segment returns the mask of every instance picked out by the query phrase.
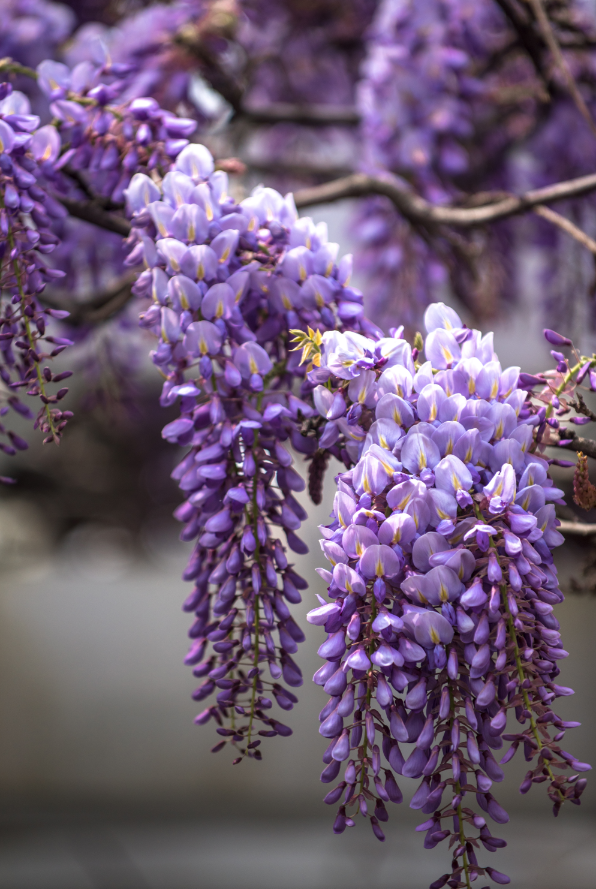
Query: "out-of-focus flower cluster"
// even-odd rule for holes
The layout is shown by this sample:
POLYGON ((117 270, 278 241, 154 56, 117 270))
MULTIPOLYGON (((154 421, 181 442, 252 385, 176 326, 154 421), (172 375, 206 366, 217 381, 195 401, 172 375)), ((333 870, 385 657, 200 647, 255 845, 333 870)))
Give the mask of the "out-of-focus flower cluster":
MULTIPOLYGON (((57 405, 69 391, 64 386, 51 394, 47 385, 60 382, 71 375, 68 371, 56 374, 43 362, 56 356, 70 344, 70 340, 52 335, 47 328, 50 318, 65 318, 69 313, 41 307, 38 297, 48 282, 63 276, 62 271, 47 266, 44 257, 54 251, 59 240, 51 229, 51 220, 65 216, 65 210, 43 189, 41 179, 53 176, 51 165, 58 153, 60 138, 52 125, 39 128, 39 118, 31 114, 28 99, 21 93, 12 91, 10 84, 4 83, 0 85, 0 255, 0 375, 3 385, 0 415, 5 416, 10 408, 29 418, 33 418, 32 410, 17 397, 20 389, 42 401, 34 426, 40 427, 47 441, 58 441, 71 412, 61 410, 57 405)), ((27 447, 26 441, 0 424, 0 433, 9 439, 0 446, 8 454, 27 447)))
MULTIPOLYGON (((479 2, 439 0, 421 4, 406 0, 383 0, 369 33, 366 59, 358 89, 363 136, 362 170, 375 173, 390 170, 434 203, 463 202, 470 193, 516 191, 586 174, 594 168, 594 134, 570 98, 564 75, 547 60, 544 38, 530 15, 524 19, 534 55, 520 50, 518 35, 500 5, 488 0, 479 2)), ((566 294, 589 288, 586 271, 566 268, 558 243, 568 252, 569 243, 549 224, 537 220, 528 232, 522 233, 503 222, 483 234, 477 233, 468 246, 460 239, 445 240, 414 229, 384 199, 370 199, 360 211, 356 230, 364 246, 358 262, 370 277, 371 316, 381 323, 391 324, 391 312, 397 309, 403 324, 414 330, 429 299, 442 298, 448 283, 477 318, 490 315, 500 300, 509 298, 515 274, 515 252, 522 239, 538 247, 545 304, 550 312, 561 315, 561 300, 567 306, 566 294), (570 285, 573 274, 578 286, 570 285)), ((595 20, 584 4, 570 3, 556 19, 558 29, 572 51, 566 50, 567 63, 588 102, 593 104, 595 76, 593 55, 581 41, 594 32, 595 20)), ((581 223, 591 231, 590 211, 581 213, 581 223)))
MULTIPOLYGON (((108 83, 104 82, 105 66, 96 66, 83 62, 71 70, 60 62, 44 61, 37 68, 39 87, 51 101, 50 110, 58 121, 63 144, 68 146, 60 159, 60 167, 85 172, 94 192, 117 203, 121 202, 132 175, 140 169, 166 172, 177 155, 188 143, 188 137, 196 128, 196 121, 179 117, 161 109, 155 99, 141 96, 125 103, 116 104, 126 81, 112 77, 108 83)), ((112 75, 120 73, 112 64, 107 71, 112 75)))
POLYGON ((287 446, 313 457, 317 440, 303 436, 301 426, 316 414, 311 404, 292 393, 293 381, 305 378, 297 355, 291 352, 289 329, 315 326, 324 330, 346 325, 376 332, 362 317, 362 295, 349 286, 350 256, 337 263, 337 245, 328 243, 325 227, 297 217, 291 194, 284 198, 272 189, 260 188, 238 205, 227 194, 227 174, 214 170, 214 161, 205 147, 192 144, 183 150, 160 186, 144 174, 135 175, 126 196, 133 222, 129 263, 143 259, 146 267, 133 288, 139 296, 152 296, 152 305, 141 315, 141 324, 160 339, 152 358, 165 377, 161 404, 180 403, 180 418, 164 428, 164 437, 189 449, 174 473, 186 498, 176 515, 185 525, 181 539, 197 541, 184 576, 195 585, 184 607, 196 617, 190 633, 193 643, 186 660, 204 681, 193 695, 198 702, 217 692, 216 701, 196 717, 199 724, 215 719, 220 735, 236 744, 241 755, 259 756, 256 724, 260 735, 290 734, 290 729, 269 713, 273 697, 283 709, 290 710, 297 699, 288 688, 302 684, 301 672, 292 657, 304 635, 290 614, 288 603, 298 603, 306 583, 291 568, 276 529, 283 529, 289 548, 301 554, 307 549, 296 533, 307 514, 294 495, 305 488, 287 446))
MULTIPOLYGON (((536 431, 536 440, 544 446, 573 446, 576 435, 574 428, 562 424, 567 422, 580 427, 594 421, 596 416, 586 404, 582 392, 596 391, 596 355, 588 356, 580 354, 569 338, 551 329, 544 329, 544 336, 548 343, 556 347, 550 351, 555 364, 555 368, 537 375, 520 374, 520 383, 531 395, 538 425, 536 431), (572 359, 568 358, 560 349, 571 350, 572 359)), ((592 509, 596 503, 596 488, 590 483, 586 456, 580 451, 575 465, 574 480, 574 499, 577 505, 586 510, 592 509)), ((550 462, 563 467, 574 467, 573 461, 557 458, 550 462)))
POLYGON ((192 80, 192 67, 183 50, 175 44, 173 39, 178 29, 205 11, 205 4, 199 0, 179 0, 169 4, 156 3, 144 8, 135 10, 112 26, 96 22, 90 22, 78 28, 65 50, 64 59, 72 68, 81 63, 104 66, 123 81, 122 100, 127 101, 149 95, 157 99, 162 107, 173 110, 183 101, 188 101, 192 80))
POLYGON ((386 802, 400 802, 399 775, 421 781, 410 804, 428 817, 417 829, 424 832, 426 849, 448 839, 453 859, 452 871, 432 885, 468 886, 482 872, 501 883, 509 878, 477 862, 479 844, 491 852, 505 844, 490 832, 485 816, 500 825, 509 817, 492 794, 492 784, 503 780, 502 768, 521 746, 531 766, 520 788, 525 794, 533 783, 547 782, 555 814, 566 799, 578 804, 586 782, 581 773, 589 768, 559 746, 567 728, 578 724, 561 720, 551 707, 556 698, 573 692, 556 684, 559 660, 566 657, 553 607, 563 599, 551 550, 563 542, 554 512, 563 495, 548 475, 549 461, 537 451, 535 432, 544 418, 524 388, 518 367, 502 369, 494 352, 492 335, 465 328, 455 312, 442 304, 432 304, 425 313, 426 341, 413 350, 400 335, 375 340, 353 333, 326 332, 322 338, 320 366, 310 371, 315 406, 326 421, 318 445, 337 440, 350 468, 338 476, 331 524, 323 528, 322 548, 333 569, 318 571, 329 585, 328 597, 308 615, 309 622, 324 626, 328 637, 318 650, 326 662, 314 677, 330 696, 320 715, 320 734, 329 739, 322 782, 341 781, 327 794, 326 803, 340 803, 334 831, 353 825, 357 813, 369 818, 376 837, 384 839, 380 822, 387 821, 386 802), (519 725, 505 734, 510 710, 519 725), (496 754, 506 741, 513 742, 504 755, 496 754))
MULTIPOLYGON (((127 65, 119 66, 107 60, 99 64, 81 62, 72 69, 62 63, 46 59, 28 73, 48 100, 53 123, 40 126, 40 116, 32 114, 29 99, 6 83, 0 113, 2 144, 3 242, 3 289, 13 302, 4 309, 2 352, 4 356, 6 383, 13 367, 18 377, 10 385, 29 385, 29 394, 39 395, 46 406, 36 420, 48 440, 57 440, 69 414, 49 406, 65 397, 66 388, 49 395, 45 386, 56 379, 50 370, 39 363, 48 355, 39 351, 34 343, 44 334, 48 314, 61 319, 69 313, 39 307, 30 297, 42 290, 46 280, 67 276, 67 285, 76 286, 81 278, 80 261, 85 256, 88 260, 83 278, 106 276, 96 258, 111 261, 115 271, 123 265, 122 242, 109 233, 89 244, 86 228, 72 224, 60 198, 78 199, 91 196, 111 207, 121 203, 133 173, 142 170, 165 176, 177 154, 188 144, 188 136, 196 129, 196 122, 161 109, 154 98, 144 96, 124 103, 119 99, 126 85, 127 65), (39 255, 54 251, 53 268, 46 268, 39 255), (20 304, 12 292, 15 288, 22 296, 20 304), (14 358, 13 340, 19 353, 14 358), (61 244, 57 232, 66 239, 61 244)), ((72 342, 64 337, 55 340, 51 355, 55 355, 72 342)), ((130 353, 129 371, 136 365, 136 354, 130 353)), ((10 403, 18 410, 16 395, 11 394, 10 403)), ((58 374, 58 382, 70 373, 58 374)))
POLYGON ((0 58, 15 58, 22 64, 33 68, 43 60, 55 56, 58 48, 72 32, 76 20, 73 12, 67 5, 49 0, 3 0, 0 24, 0 58))

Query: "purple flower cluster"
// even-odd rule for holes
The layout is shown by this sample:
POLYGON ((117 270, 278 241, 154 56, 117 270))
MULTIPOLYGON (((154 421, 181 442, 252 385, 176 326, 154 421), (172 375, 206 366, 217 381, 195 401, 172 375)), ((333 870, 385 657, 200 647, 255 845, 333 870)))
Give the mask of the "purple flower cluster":
POLYGON ((188 143, 188 137, 196 128, 196 121, 179 117, 160 108, 156 100, 150 97, 139 97, 125 103, 116 104, 125 84, 114 65, 92 65, 83 61, 71 71, 65 64, 48 60, 41 63, 37 70, 39 87, 51 101, 50 109, 54 118, 59 121, 62 143, 68 146, 60 157, 59 170, 68 165, 72 170, 85 172, 94 192, 117 203, 121 202, 133 174, 140 170, 149 171, 156 169, 164 173, 169 169, 173 160, 188 143))
POLYGON ((180 28, 192 26, 192 22, 205 10, 205 4, 198 0, 179 0, 166 4, 156 3, 141 9, 134 10, 112 27, 96 22, 89 22, 78 28, 65 50, 65 62, 72 67, 84 63, 96 66, 99 60, 109 76, 114 74, 122 83, 122 100, 127 101, 149 95, 157 99, 162 107, 174 110, 183 102, 200 114, 190 97, 195 73, 183 48, 176 43, 175 36, 180 28))
MULTIPOLYGON (((594 144, 591 130, 571 100, 560 71, 551 72, 540 30, 529 15, 511 12, 510 6, 487 0, 431 0, 423 5, 406 0, 383 0, 368 34, 367 54, 357 92, 362 119, 363 148, 360 167, 367 172, 392 171, 434 204, 465 200, 466 195, 488 191, 517 191, 587 174, 594 167, 594 144), (512 22, 524 20, 533 53, 520 51, 520 38, 512 22), (520 146, 527 150, 533 161, 521 160, 520 146)), ((358 263, 369 275, 370 316, 383 325, 392 323, 391 311, 398 310, 401 323, 414 330, 428 301, 442 297, 447 279, 460 300, 478 317, 489 314, 498 300, 510 298, 515 270, 515 258, 522 236, 539 249, 542 287, 550 316, 565 317, 571 303, 567 295, 589 288, 575 261, 562 280, 561 270, 570 245, 552 225, 537 220, 523 236, 506 221, 476 236, 468 243, 420 230, 403 220, 386 199, 369 199, 357 215, 357 234, 362 246, 358 263), (475 270, 475 257, 482 257, 475 270)), ((574 40, 566 40, 566 60, 589 105, 594 106, 594 55, 581 49, 583 39, 592 41, 596 22, 583 3, 567 3, 563 17, 553 16, 553 26, 574 40)), ((573 215, 587 231, 592 231, 589 211, 574 210, 573 215)))
MULTIPOLYGON (((306 583, 292 569, 275 528, 283 528, 289 548, 301 554, 308 550, 296 533, 307 514, 294 496, 305 484, 294 468, 288 445, 312 457, 317 441, 302 434, 301 426, 316 414, 313 406, 292 393, 293 380, 304 380, 304 370, 290 344, 290 329, 312 326, 330 330, 343 323, 374 330, 362 317, 362 294, 348 286, 350 257, 336 263, 337 245, 327 243, 325 227, 297 217, 292 197, 261 187, 238 205, 228 196, 226 173, 215 171, 212 156, 202 144, 185 147, 160 186, 143 174, 134 175, 126 197, 134 225, 129 262, 145 261, 134 291, 154 301, 141 316, 141 325, 160 339, 151 357, 165 378, 161 400, 164 406, 180 402, 180 417, 162 430, 165 438, 189 449, 173 474, 186 498, 175 514, 185 524, 181 539, 197 541, 184 576, 195 588, 183 607, 197 616, 189 634, 193 641, 186 661, 204 681, 193 695, 198 702, 217 692, 216 701, 196 717, 199 724, 215 719, 220 735, 237 745, 241 755, 260 757, 254 723, 261 723, 260 736, 287 735, 291 730, 269 713, 274 697, 283 710, 290 710, 297 699, 288 688, 302 684, 301 672, 292 658, 304 636, 287 607, 298 602, 306 583)), ((313 389, 305 383, 305 396, 313 389)))
POLYGON ((69 36, 75 24, 75 15, 67 5, 49 0, 2 0, 2 20, 0 24, 0 58, 10 57, 17 59, 22 64, 34 67, 42 60, 54 56, 58 48, 69 36))
MULTIPOLYGON (((533 408, 536 414, 537 425, 536 434, 537 441, 545 445, 568 445, 575 434, 573 429, 562 424, 568 422, 576 426, 582 426, 592 421, 592 414, 585 404, 580 389, 596 391, 596 355, 586 356, 577 351, 570 339, 550 329, 544 329, 543 334, 548 343, 556 347, 550 351, 555 364, 554 368, 538 375, 520 374, 520 386, 533 395, 533 408), (573 360, 568 359, 560 349, 570 349, 573 360), (538 386, 540 390, 537 395, 532 394, 538 386), (579 412, 571 416, 572 410, 579 412)), ((557 460, 558 465, 571 466, 571 462, 557 460)))
POLYGON ((566 729, 579 724, 561 720, 552 709, 553 700, 572 691, 557 684, 558 661, 566 656, 552 607, 562 600, 551 550, 562 543, 554 506, 564 495, 548 476, 548 461, 537 452, 534 432, 541 422, 519 381, 519 368, 502 369, 493 350, 493 337, 466 328, 453 310, 439 303, 426 309, 425 361, 399 336, 375 340, 353 333, 325 332, 319 369, 311 371, 315 405, 327 422, 321 438, 342 440, 353 467, 338 476, 331 524, 323 528, 322 548, 333 569, 318 571, 329 585, 329 599, 309 613, 308 622, 324 626, 328 637, 318 650, 327 663, 313 677, 330 696, 320 715, 320 732, 328 741, 321 780, 327 784, 344 775, 324 800, 340 805, 334 828, 336 834, 353 825, 355 812, 370 818, 374 834, 382 841, 387 802, 401 802, 397 775, 420 780, 410 805, 428 817, 417 829, 424 832, 426 849, 449 838, 454 868, 432 885, 467 886, 486 872, 497 882, 509 882, 506 876, 477 864, 479 843, 491 852, 505 844, 490 831, 485 816, 501 824, 509 818, 491 792, 504 775, 494 756, 505 740, 513 742, 499 763, 508 763, 520 745, 531 766, 520 788, 524 794, 533 783, 547 782, 555 814, 566 799, 578 804, 586 782, 579 774, 589 768, 559 746, 566 729), (519 727, 505 734, 509 710, 514 713, 519 727))
MULTIPOLYGON (((53 262, 61 271, 45 273, 63 276, 68 271, 67 284, 74 290, 80 289, 80 278, 94 277, 100 287, 110 277, 106 270, 106 259, 114 275, 123 269, 122 240, 107 231, 98 238, 95 233, 91 241, 86 226, 72 224, 59 199, 96 198, 108 208, 120 205, 133 174, 140 170, 164 176, 179 152, 189 144, 188 137, 196 128, 196 121, 178 117, 160 107, 154 98, 142 96, 123 103, 122 97, 127 85, 128 66, 115 64, 106 58, 97 63, 81 62, 72 69, 60 62, 45 60, 29 75, 36 78, 40 92, 48 101, 53 123, 40 127, 39 117, 31 113, 28 99, 21 93, 13 93, 5 99, 4 122, 21 129, 28 139, 30 171, 19 173, 19 183, 27 176, 43 198, 45 217, 52 215, 51 225, 45 225, 38 235, 25 226, 28 240, 39 237, 43 240, 42 253, 55 248, 53 262), (87 259, 85 275, 80 275, 82 257, 87 259)), ((57 439, 63 415, 51 417, 47 416, 42 422, 45 432, 57 439)), ((88 368, 100 363, 93 357, 95 340, 84 330, 77 333, 78 341, 86 340, 86 350, 91 356, 88 368)), ((13 182, 8 182, 7 204, 14 203, 13 182)), ((127 372, 134 368, 134 361, 124 361, 127 372)), ((33 220, 42 213, 38 200, 33 220)), ((40 387, 50 380, 47 368, 45 381, 38 380, 40 387)), ((14 327, 17 320, 11 313, 10 320, 14 327)), ((28 334, 21 342, 31 340, 28 334)), ((40 391, 43 401, 46 391, 40 391)))
MULTIPOLYGON (((0 306, 0 376, 5 387, 0 416, 6 415, 10 408, 29 418, 33 416, 30 410, 18 397, 17 390, 24 389, 27 395, 38 397, 42 403, 35 421, 47 441, 57 441, 72 412, 59 409, 58 404, 69 391, 64 386, 51 395, 47 385, 60 382, 71 375, 68 371, 56 374, 43 362, 56 356, 72 343, 69 339, 52 335, 48 328, 50 318, 64 319, 69 313, 40 307, 38 297, 48 282, 63 276, 63 272, 47 266, 44 257, 55 249, 58 239, 51 229, 52 220, 63 216, 66 211, 43 189, 43 179, 51 174, 51 165, 58 153, 60 140, 56 129, 50 125, 39 128, 39 118, 31 114, 28 99, 21 93, 12 90, 9 84, 3 83, 0 87, 0 283, 2 295, 0 306)), ((0 433, 9 440, 0 447, 8 455, 27 447, 23 439, 0 424, 0 433)))

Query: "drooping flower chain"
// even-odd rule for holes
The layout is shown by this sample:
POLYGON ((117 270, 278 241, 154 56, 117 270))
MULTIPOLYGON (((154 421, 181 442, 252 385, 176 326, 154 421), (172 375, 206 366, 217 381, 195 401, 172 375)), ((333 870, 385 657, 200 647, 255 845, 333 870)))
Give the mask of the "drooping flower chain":
POLYGON ((269 713, 273 698, 288 711, 297 700, 289 688, 302 684, 301 672, 292 657, 304 637, 286 603, 298 603, 306 583, 290 566, 274 526, 282 527, 290 549, 303 554, 307 549, 296 533, 307 514, 294 496, 305 484, 294 468, 287 444, 312 457, 317 440, 301 435, 301 424, 315 413, 312 406, 292 393, 293 381, 305 378, 297 354, 292 354, 288 329, 368 324, 362 317, 362 295, 348 285, 350 257, 336 264, 337 245, 327 244, 325 228, 298 218, 290 195, 285 199, 271 189, 259 189, 238 205, 227 194, 227 178, 202 145, 184 148, 160 189, 149 177, 137 173, 126 194, 133 221, 130 261, 143 257, 147 267, 134 287, 139 295, 152 295, 153 303, 141 317, 141 324, 160 339, 152 358, 165 377, 162 398, 164 406, 180 400, 181 417, 164 428, 164 438, 190 448, 174 473, 186 498, 176 516, 186 524, 181 538, 197 541, 184 577, 196 586, 184 606, 197 617, 189 633, 194 642, 186 660, 204 681, 193 696, 200 701, 217 691, 216 701, 197 716, 199 724, 215 719, 219 734, 236 745, 241 755, 260 756, 255 732, 266 737, 291 731, 269 713))
MULTIPOLYGON (((25 387, 28 395, 37 396, 43 401, 34 424, 42 430, 46 442, 58 441, 71 412, 59 409, 58 404, 69 390, 64 387, 48 392, 48 383, 58 383, 70 376, 69 370, 56 374, 42 362, 57 355, 72 343, 68 338, 51 335, 46 329, 49 318, 65 319, 69 312, 40 307, 37 297, 48 281, 64 277, 64 270, 48 267, 41 257, 57 250, 58 262, 65 256, 52 225, 68 216, 59 197, 78 197, 81 187, 115 202, 121 201, 132 176, 139 169, 167 171, 178 153, 189 143, 187 137, 196 127, 196 123, 163 111, 153 98, 140 98, 116 107, 111 104, 125 84, 112 76, 109 84, 102 83, 103 67, 83 63, 70 71, 66 65, 48 60, 29 73, 49 100, 54 123, 40 126, 39 116, 32 114, 29 99, 6 83, 0 85, 0 177, 1 283, 3 293, 8 299, 2 307, 2 329, 0 333, 1 376, 10 391, 25 387), (38 343, 42 339, 51 345, 50 351, 41 351, 38 343)), ((9 455, 27 446, 24 439, 0 425, 0 433, 9 439, 0 446, 9 455)), ((17 398, 16 391, 8 392, 0 409, 3 416, 10 407, 30 418, 31 410, 17 398)), ((69 231, 69 251, 77 252, 72 242, 76 235, 69 231)))
MULTIPOLYGON (((19 390, 25 390, 27 395, 38 397, 42 403, 35 420, 35 426, 40 428, 47 442, 58 442, 71 412, 62 410, 57 406, 69 390, 63 387, 51 392, 48 384, 59 383, 71 375, 68 371, 55 374, 44 362, 60 354, 70 343, 68 339, 50 335, 47 326, 51 318, 64 319, 69 313, 42 307, 37 298, 48 282, 64 276, 62 271, 48 267, 43 257, 55 249, 58 239, 51 229, 51 220, 64 215, 65 210, 49 197, 43 186, 43 168, 54 139, 59 140, 55 129, 50 126, 38 129, 39 118, 31 114, 28 101, 21 93, 13 93, 9 83, 0 84, 0 374, 4 387, 0 416, 5 416, 10 408, 30 419, 34 416, 18 396, 19 390)), ((14 454, 16 449, 24 449, 28 445, 22 438, 0 424, 0 433, 9 440, 0 446, 5 453, 14 454)))
POLYGON ((479 842, 491 851, 505 844, 489 831, 485 815, 500 824, 509 818, 490 790, 504 775, 494 756, 506 740, 513 742, 499 763, 509 762, 520 745, 532 766, 520 788, 525 793, 533 783, 546 782, 556 815, 564 799, 577 803, 586 783, 579 773, 590 768, 559 747, 566 729, 579 723, 564 722, 551 710, 553 700, 572 691, 557 684, 558 660, 566 656, 552 607, 562 600, 551 550, 562 542, 553 506, 564 496, 548 476, 548 462, 536 450, 534 431, 542 422, 525 391, 518 388, 519 368, 500 369, 491 338, 465 328, 454 311, 438 303, 426 311, 426 360, 422 365, 408 344, 398 336, 374 341, 355 334, 324 333, 320 367, 310 373, 317 409, 328 422, 321 436, 332 440, 358 417, 361 443, 352 467, 338 476, 332 523, 323 529, 322 548, 333 569, 319 571, 329 585, 329 600, 308 614, 309 622, 324 625, 329 637, 318 650, 327 662, 314 677, 331 697, 321 712, 321 734, 329 740, 321 781, 331 783, 344 767, 342 781, 326 796, 326 803, 341 803, 333 830, 341 833, 358 812, 369 819, 378 839, 385 838, 379 822, 387 820, 386 801, 401 802, 396 776, 421 779, 411 804, 429 817, 420 825, 427 849, 448 838, 454 867, 432 885, 469 886, 479 873, 488 873, 496 882, 509 882, 506 876, 477 864, 479 842), (504 735, 508 710, 513 710, 520 727, 504 735), (406 758, 399 747, 404 741, 417 745, 406 758))

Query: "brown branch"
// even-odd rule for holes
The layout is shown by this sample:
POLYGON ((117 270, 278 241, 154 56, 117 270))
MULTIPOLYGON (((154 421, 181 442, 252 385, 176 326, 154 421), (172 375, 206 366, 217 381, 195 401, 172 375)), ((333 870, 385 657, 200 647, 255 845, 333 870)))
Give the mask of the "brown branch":
POLYGON ((241 106, 243 94, 242 86, 235 79, 222 65, 218 53, 214 51, 210 43, 210 36, 230 36, 230 28, 234 29, 232 19, 224 22, 211 22, 207 18, 197 23, 187 23, 173 36, 173 44, 179 46, 201 63, 201 73, 214 90, 220 94, 237 114, 241 113, 241 106), (214 31, 210 29, 215 24, 214 31))
POLYGON ((549 443, 549 447, 551 446, 559 448, 583 453, 587 456, 596 459, 596 441, 581 437, 574 436, 571 441, 565 444, 553 443, 549 443))
POLYGON ((530 4, 544 40, 550 52, 566 83, 567 88, 577 108, 594 134, 596 134, 596 125, 579 89, 559 45, 551 24, 544 8, 542 0, 529 0, 530 4))
POLYGON ((596 422, 596 414, 586 405, 583 397, 580 391, 578 389, 576 392, 576 401, 571 403, 572 407, 576 410, 578 414, 588 417, 591 421, 596 422))
POLYGON ((542 47, 532 27, 530 22, 511 0, 496 0, 497 4, 511 24, 518 38, 520 46, 528 55, 538 75, 548 87, 549 92, 552 92, 552 84, 544 67, 542 56, 542 47))
POLYGON ((584 537, 596 535, 596 523, 582 523, 578 521, 560 520, 560 523, 557 529, 565 536, 580 536, 584 537))
POLYGON ((126 237, 130 234, 131 228, 130 222, 105 210, 94 202, 81 200, 76 200, 69 198, 56 195, 57 198, 68 211, 71 216, 90 223, 104 229, 126 237))
POLYGON ((122 276, 109 288, 92 299, 82 303, 76 303, 66 300, 52 299, 44 294, 41 298, 42 302, 52 308, 65 309, 70 312, 70 316, 67 320, 68 325, 77 326, 89 324, 94 325, 108 320, 128 303, 132 296, 131 288, 139 274, 138 270, 133 272, 129 272, 122 276))
POLYGON ((274 103, 261 107, 241 106, 238 113, 254 123, 271 124, 284 122, 314 126, 330 126, 334 125, 355 126, 360 123, 360 116, 356 109, 348 106, 340 106, 319 104, 305 105, 286 103, 274 103))
POLYGON ((596 241, 589 236, 567 218, 544 206, 539 206, 533 209, 535 214, 563 230, 593 253, 596 254, 596 241))
MULTIPOLYGON (((380 195, 388 197, 400 213, 412 223, 429 227, 447 225, 459 228, 471 228, 530 211, 542 204, 549 203, 580 196, 596 190, 596 173, 530 191, 520 196, 513 195, 481 205, 466 208, 434 205, 418 195, 391 174, 372 176, 362 173, 354 173, 347 176, 319 185, 299 190, 294 194, 296 206, 302 208, 321 203, 328 203, 350 198, 380 195)), ((59 197, 61 202, 72 216, 127 238, 131 229, 130 222, 105 210, 92 202, 59 197)))
POLYGON ((388 197, 402 215, 411 221, 429 225, 449 225, 461 228, 469 228, 489 223, 526 212, 541 204, 554 202, 586 194, 596 189, 596 173, 530 191, 520 196, 510 196, 479 207, 463 208, 448 206, 436 206, 416 194, 398 179, 390 174, 372 176, 362 173, 356 173, 331 182, 297 191, 294 195, 296 206, 300 208, 350 198, 374 195, 382 195, 388 197))

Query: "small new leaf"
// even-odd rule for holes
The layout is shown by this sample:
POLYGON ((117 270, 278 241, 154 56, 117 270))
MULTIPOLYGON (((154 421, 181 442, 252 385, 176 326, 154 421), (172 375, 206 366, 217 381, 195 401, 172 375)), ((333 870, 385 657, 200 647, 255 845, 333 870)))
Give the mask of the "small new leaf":
POLYGON ((309 326, 306 333, 297 329, 289 330, 293 336, 292 342, 297 343, 291 351, 297 351, 302 350, 301 365, 311 358, 311 363, 308 369, 309 371, 313 366, 320 367, 321 355, 322 334, 318 329, 315 331, 309 326))

